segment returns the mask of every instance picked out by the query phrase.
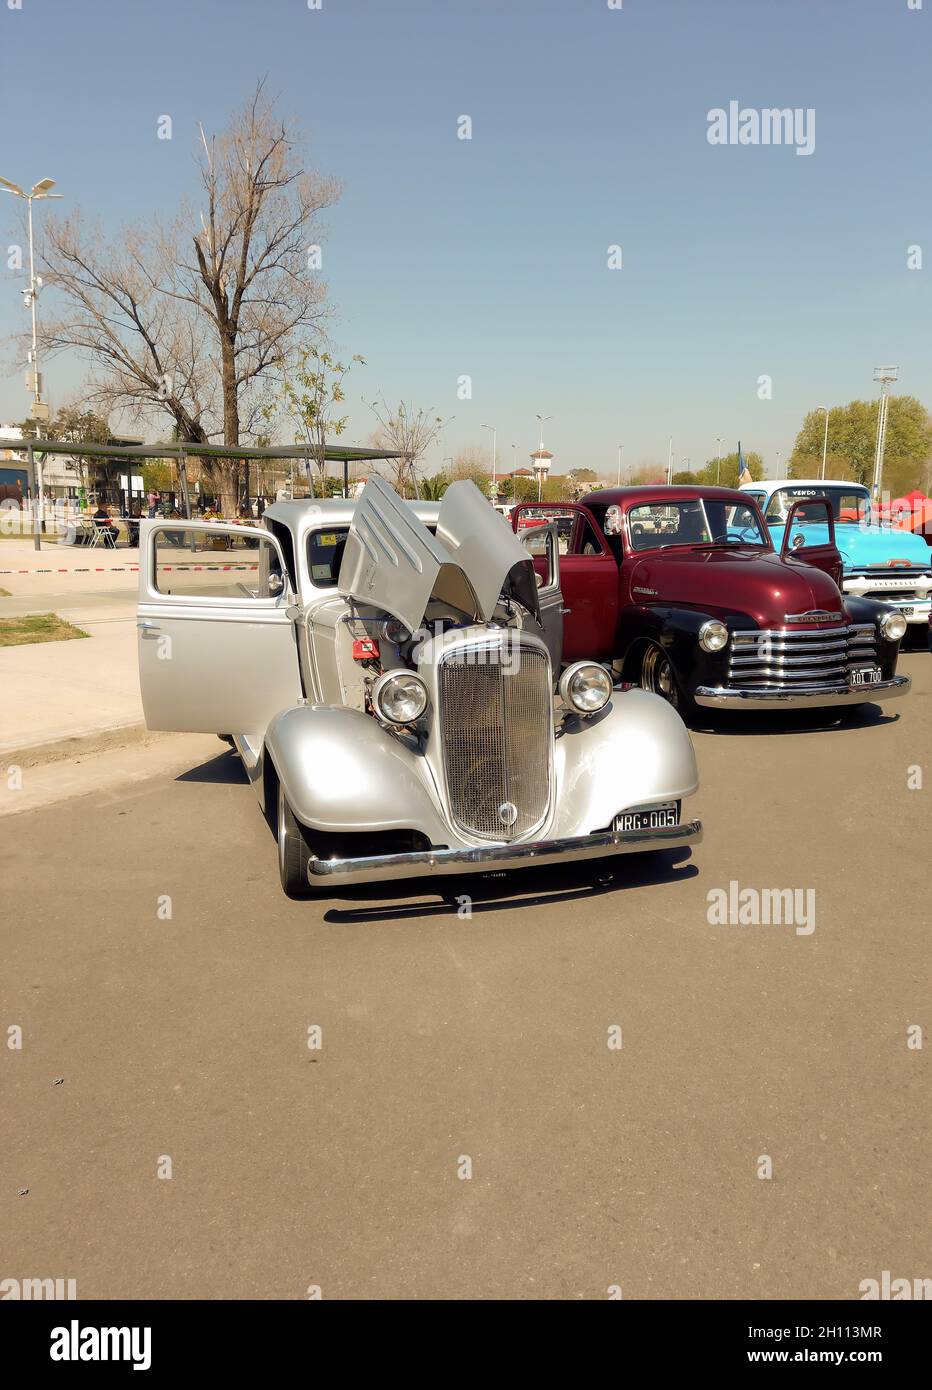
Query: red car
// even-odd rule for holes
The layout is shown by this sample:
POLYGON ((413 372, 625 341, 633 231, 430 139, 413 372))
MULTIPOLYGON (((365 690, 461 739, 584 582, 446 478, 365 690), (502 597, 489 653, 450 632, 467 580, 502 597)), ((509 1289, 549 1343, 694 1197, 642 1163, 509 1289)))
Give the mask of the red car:
MULTIPOLYGON (((565 552, 559 554, 559 575, 563 601, 563 661, 591 658, 612 666, 616 677, 663 695, 687 717, 696 706, 770 709, 849 706, 901 696, 909 690, 910 678, 895 673, 905 619, 887 605, 840 593, 841 557, 835 545, 832 509, 826 501, 829 544, 806 548, 804 530, 794 530, 792 512, 784 530, 784 551, 776 553, 756 501, 741 491, 711 487, 659 486, 611 489, 590 494, 579 503, 560 504, 559 512, 572 520, 565 552)), ((553 525, 555 506, 523 503, 512 512, 512 526, 528 538, 530 519, 553 525)))

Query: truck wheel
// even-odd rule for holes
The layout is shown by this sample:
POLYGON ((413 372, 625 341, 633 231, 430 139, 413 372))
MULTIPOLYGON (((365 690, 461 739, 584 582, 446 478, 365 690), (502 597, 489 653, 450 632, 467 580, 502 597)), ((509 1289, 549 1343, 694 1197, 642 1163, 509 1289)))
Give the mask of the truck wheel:
POLYGON ((671 662, 666 654, 658 644, 651 642, 645 647, 642 657, 640 675, 640 684, 641 688, 662 697, 676 709, 685 720, 695 707, 689 697, 683 692, 671 662))
POLYGON ((305 898, 311 896, 311 889, 308 882, 307 867, 309 859, 313 856, 302 829, 285 797, 283 786, 279 781, 277 804, 277 836, 279 871, 282 889, 291 898, 305 898))

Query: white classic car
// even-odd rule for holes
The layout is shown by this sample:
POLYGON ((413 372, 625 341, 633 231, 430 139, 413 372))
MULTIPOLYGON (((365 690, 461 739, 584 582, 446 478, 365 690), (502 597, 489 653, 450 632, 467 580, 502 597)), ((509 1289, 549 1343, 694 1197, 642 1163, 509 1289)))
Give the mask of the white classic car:
POLYGON ((699 785, 693 747, 679 715, 662 699, 638 689, 615 689, 605 667, 580 660, 561 672, 562 603, 555 527, 537 528, 522 545, 471 482, 454 483, 439 504, 405 502, 375 476, 356 501, 285 501, 268 507, 261 528, 192 521, 143 521, 140 541, 139 672, 147 724, 151 729, 214 732, 232 738, 276 833, 281 884, 291 897, 373 880, 493 871, 690 845, 702 838, 700 822, 681 820, 681 804, 699 785))

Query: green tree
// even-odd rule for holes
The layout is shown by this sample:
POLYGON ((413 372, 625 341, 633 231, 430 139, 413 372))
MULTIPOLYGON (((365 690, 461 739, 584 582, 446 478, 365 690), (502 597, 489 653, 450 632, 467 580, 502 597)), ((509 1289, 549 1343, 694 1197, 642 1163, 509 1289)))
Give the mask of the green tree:
MULTIPOLYGON (((927 483, 929 462, 932 457, 932 423, 926 410, 916 398, 909 396, 890 396, 888 405, 884 460, 884 490, 899 495, 927 483)), ((879 402, 856 400, 829 410, 825 477, 846 479, 869 485, 873 475, 879 402)), ((821 473, 826 413, 818 408, 807 413, 797 437, 787 470, 789 477, 818 477, 821 473)))
POLYGON ((450 480, 446 474, 442 472, 431 476, 420 478, 418 484, 420 499, 428 501, 440 501, 450 484, 450 480))
POLYGON ((343 434, 348 422, 348 416, 335 416, 334 407, 346 401, 343 383, 354 363, 364 364, 364 358, 357 354, 347 363, 336 361, 330 353, 313 347, 307 347, 298 352, 296 368, 282 379, 281 395, 286 410, 297 426, 296 441, 307 448, 317 467, 321 493, 325 492, 326 465, 326 450, 328 439, 343 434))

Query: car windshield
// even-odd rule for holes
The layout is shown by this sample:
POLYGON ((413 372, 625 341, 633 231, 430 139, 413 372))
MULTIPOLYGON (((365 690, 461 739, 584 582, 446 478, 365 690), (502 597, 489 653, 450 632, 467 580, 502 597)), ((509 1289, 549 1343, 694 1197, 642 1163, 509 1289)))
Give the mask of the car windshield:
POLYGON ((632 549, 637 552, 674 546, 691 545, 723 546, 746 545, 769 548, 770 543, 762 528, 756 508, 749 504, 699 498, 672 502, 641 504, 630 508, 628 515, 628 532, 632 549))
MULTIPOLYGON (((869 520, 870 512, 870 498, 867 489, 853 485, 848 487, 836 486, 801 485, 781 488, 772 494, 766 508, 765 515, 768 524, 781 524, 786 520, 789 509, 795 502, 802 499, 825 497, 830 501, 836 523, 857 523, 869 520)), ((810 522, 825 524, 825 508, 814 505, 811 509, 804 507, 797 512, 796 521, 802 523, 810 522)))

